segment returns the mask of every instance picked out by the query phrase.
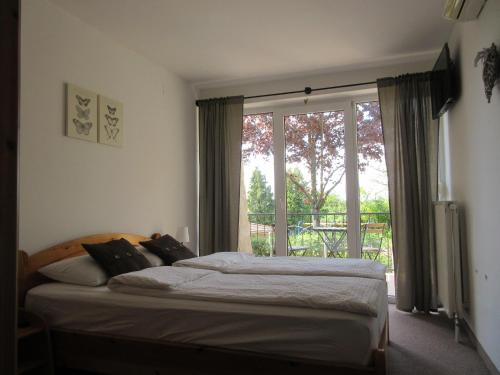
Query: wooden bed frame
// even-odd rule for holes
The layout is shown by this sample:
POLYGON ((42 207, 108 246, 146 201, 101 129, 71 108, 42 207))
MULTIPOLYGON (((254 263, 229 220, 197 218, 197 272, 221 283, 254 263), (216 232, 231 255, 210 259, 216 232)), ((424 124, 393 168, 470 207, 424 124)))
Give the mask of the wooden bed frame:
MULTIPOLYGON (((332 362, 308 360, 289 357, 198 345, 136 338, 63 329, 51 329, 52 343, 56 367, 97 372, 105 374, 142 374, 146 375, 181 374, 191 375, 198 374, 249 374, 284 374, 288 375, 303 374, 341 374, 350 375, 373 374, 379 375, 386 374, 386 346, 388 342, 388 318, 380 337, 378 348, 374 350, 370 364, 366 366, 350 366, 332 362)), ((50 281, 38 272, 39 268, 60 260, 86 254, 81 243, 98 243, 121 238, 125 238, 134 245, 149 238, 141 235, 122 233, 105 233, 75 239, 52 247, 30 256, 23 251, 19 251, 19 301, 22 306, 27 291, 36 286, 50 281)))

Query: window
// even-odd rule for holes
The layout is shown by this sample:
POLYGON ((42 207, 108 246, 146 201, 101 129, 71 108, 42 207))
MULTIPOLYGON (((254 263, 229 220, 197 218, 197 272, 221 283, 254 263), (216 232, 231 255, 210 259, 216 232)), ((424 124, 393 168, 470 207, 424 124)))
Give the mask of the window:
POLYGON ((258 113, 244 116, 242 142, 242 179, 244 183, 244 191, 246 198, 248 225, 246 226, 249 231, 251 249, 255 255, 264 256, 274 255, 275 246, 275 214, 274 181, 273 132, 273 113, 258 113))
POLYGON ((343 110, 334 110, 284 115, 286 192, 287 206, 287 255, 328 256, 336 256, 347 251, 347 233, 346 229, 347 217, 346 211, 345 150, 345 114, 343 110), (324 229, 336 226, 340 227, 337 232, 324 229), (329 239, 337 241, 330 245, 329 239))
POLYGON ((381 119, 378 100, 366 100, 347 101, 292 107, 274 107, 261 112, 247 110, 244 120, 243 143, 243 173, 247 204, 251 243, 254 254, 267 256, 278 255, 332 257, 364 257, 383 262, 392 273, 392 257, 390 221, 381 119))

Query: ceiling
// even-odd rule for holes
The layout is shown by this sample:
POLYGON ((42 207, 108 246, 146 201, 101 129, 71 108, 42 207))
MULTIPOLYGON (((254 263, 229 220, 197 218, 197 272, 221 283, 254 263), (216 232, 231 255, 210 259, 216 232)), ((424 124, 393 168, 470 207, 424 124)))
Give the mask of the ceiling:
POLYGON ((405 60, 427 57, 439 50, 448 38, 452 24, 442 18, 442 0, 50 0, 55 4, 135 51, 160 64, 190 82, 195 84, 309 73, 327 70, 405 60))

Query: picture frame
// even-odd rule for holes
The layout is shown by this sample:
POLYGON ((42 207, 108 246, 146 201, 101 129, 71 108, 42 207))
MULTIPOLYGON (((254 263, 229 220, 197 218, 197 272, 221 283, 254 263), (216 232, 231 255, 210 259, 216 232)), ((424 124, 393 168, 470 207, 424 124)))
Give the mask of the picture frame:
POLYGON ((98 141, 99 143, 117 147, 121 147, 123 140, 123 104, 120 102, 102 95, 99 95, 98 100, 98 141))
POLYGON ((67 83, 66 88, 66 136, 92 142, 97 142, 98 137, 97 98, 97 94, 91 91, 69 83, 67 83))

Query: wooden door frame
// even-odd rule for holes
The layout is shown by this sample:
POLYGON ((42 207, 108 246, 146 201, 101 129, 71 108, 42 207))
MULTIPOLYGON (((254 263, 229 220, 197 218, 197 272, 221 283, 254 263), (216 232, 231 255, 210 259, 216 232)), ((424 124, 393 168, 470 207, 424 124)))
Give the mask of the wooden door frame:
POLYGON ((18 150, 19 106, 19 0, 2 0, 0 4, 0 56, 2 56, 2 68, 0 72, 0 213, 0 324, 1 328, 0 341, 0 373, 8 375, 17 373, 17 342, 16 338, 17 316, 17 257, 18 233, 17 229, 18 221, 18 150))

